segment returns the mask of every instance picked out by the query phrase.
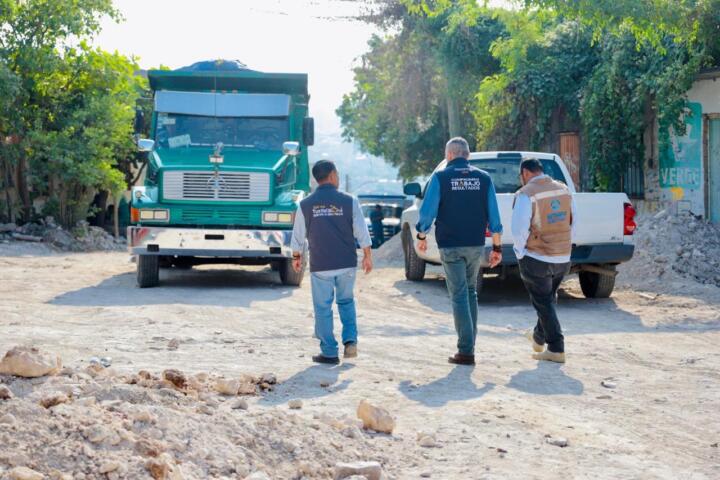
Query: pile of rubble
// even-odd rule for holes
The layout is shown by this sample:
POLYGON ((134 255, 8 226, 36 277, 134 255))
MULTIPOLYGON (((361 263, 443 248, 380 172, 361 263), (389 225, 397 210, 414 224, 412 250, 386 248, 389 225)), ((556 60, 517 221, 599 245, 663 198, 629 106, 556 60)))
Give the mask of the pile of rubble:
POLYGON ((0 479, 121 479, 148 478, 174 480, 189 478, 267 479, 362 478, 379 480, 386 477, 381 464, 389 463, 386 453, 362 427, 391 433, 395 422, 386 411, 363 402, 357 414, 361 420, 324 415, 302 416, 294 412, 302 408, 302 402, 296 399, 275 408, 256 408, 249 405, 247 398, 273 388, 277 381, 271 374, 230 379, 204 373, 187 375, 177 370, 167 370, 158 376, 145 370, 131 375, 122 375, 96 362, 83 369, 63 368, 60 359, 34 348, 18 347, 8 351, 0 366, 0 479))
POLYGON ((636 248, 633 260, 621 268, 623 277, 632 283, 645 285, 656 286, 670 282, 691 280, 700 284, 720 286, 720 227, 688 213, 674 215, 663 209, 656 214, 639 218, 635 239, 636 248))
POLYGON ((65 251, 88 251, 111 250, 123 250, 125 245, 124 241, 116 239, 102 228, 91 226, 83 220, 71 231, 66 230, 59 226, 52 217, 47 217, 37 223, 29 223, 19 226, 13 223, 0 224, 0 243, 8 243, 12 241, 33 242, 43 242, 65 251))

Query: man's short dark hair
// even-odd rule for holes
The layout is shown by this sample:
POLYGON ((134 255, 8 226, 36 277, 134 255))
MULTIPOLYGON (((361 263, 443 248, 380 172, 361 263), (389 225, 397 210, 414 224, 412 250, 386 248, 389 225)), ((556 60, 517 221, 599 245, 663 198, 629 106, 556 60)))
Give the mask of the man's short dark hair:
POLYGON ((313 165, 312 170, 312 174, 314 178, 317 182, 321 182, 327 180, 331 173, 337 171, 335 164, 329 160, 320 160, 313 165))
POLYGON ((520 171, 527 170, 533 173, 543 173, 544 171, 542 164, 539 159, 533 158, 529 158, 531 159, 526 159, 521 162, 520 167, 520 171))

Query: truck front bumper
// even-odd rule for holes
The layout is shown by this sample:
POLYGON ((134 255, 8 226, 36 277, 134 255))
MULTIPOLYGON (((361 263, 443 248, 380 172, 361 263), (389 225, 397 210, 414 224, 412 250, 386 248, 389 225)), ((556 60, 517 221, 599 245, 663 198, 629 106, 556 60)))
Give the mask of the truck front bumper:
POLYGON ((128 249, 130 253, 141 255, 218 257, 230 258, 237 257, 269 258, 292 258, 292 250, 290 246, 292 232, 288 230, 251 230, 199 229, 163 227, 131 226, 127 229, 128 249))

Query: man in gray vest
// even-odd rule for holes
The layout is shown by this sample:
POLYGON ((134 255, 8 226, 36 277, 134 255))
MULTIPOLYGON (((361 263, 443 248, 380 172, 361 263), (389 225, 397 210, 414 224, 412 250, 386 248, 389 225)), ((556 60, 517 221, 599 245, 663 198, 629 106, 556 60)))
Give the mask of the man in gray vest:
POLYGON ((526 332, 535 353, 533 359, 565 363, 564 339, 556 311, 557 291, 565 275, 569 272, 572 247, 572 234, 576 221, 574 200, 567 186, 544 174, 542 163, 536 159, 525 159, 520 164, 520 176, 523 187, 517 192, 513 203, 512 230, 515 254, 518 259, 521 276, 537 314, 537 323, 533 331, 526 332))
POLYGON ((315 315, 315 335, 320 341, 321 354, 311 357, 315 363, 339 364, 338 345, 333 332, 333 298, 336 302, 342 326, 342 341, 344 345, 344 358, 357 357, 357 332, 356 311, 353 292, 358 259, 355 241, 364 251, 362 266, 366 274, 372 270, 371 249, 371 238, 357 198, 338 191, 339 176, 333 161, 321 160, 312 167, 312 174, 318 184, 316 191, 300 202, 296 215, 292 237, 293 268, 300 272, 306 240, 309 246, 312 295, 315 315))
POLYGON ((427 248, 426 234, 435 220, 436 229, 435 234, 446 276, 446 282, 451 301, 455 326, 458 336, 457 353, 448 359, 451 364, 475 365, 474 354, 478 314, 476 284, 485 250, 486 230, 492 234, 493 249, 490 255, 490 266, 494 267, 502 261, 501 242, 502 226, 493 182, 487 173, 470 165, 468 159, 470 153, 467 141, 459 136, 447 142, 445 154, 447 163, 445 169, 437 171, 430 179, 419 213, 419 219, 416 226, 419 249, 424 252, 427 248))

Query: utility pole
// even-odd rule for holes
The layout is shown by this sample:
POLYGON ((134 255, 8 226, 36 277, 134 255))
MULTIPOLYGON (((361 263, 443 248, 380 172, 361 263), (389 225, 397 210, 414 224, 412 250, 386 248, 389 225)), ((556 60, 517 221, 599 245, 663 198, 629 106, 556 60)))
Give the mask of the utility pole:
POLYGON ((345 191, 348 193, 350 193, 350 176, 351 175, 347 174, 345 176, 345 191))

